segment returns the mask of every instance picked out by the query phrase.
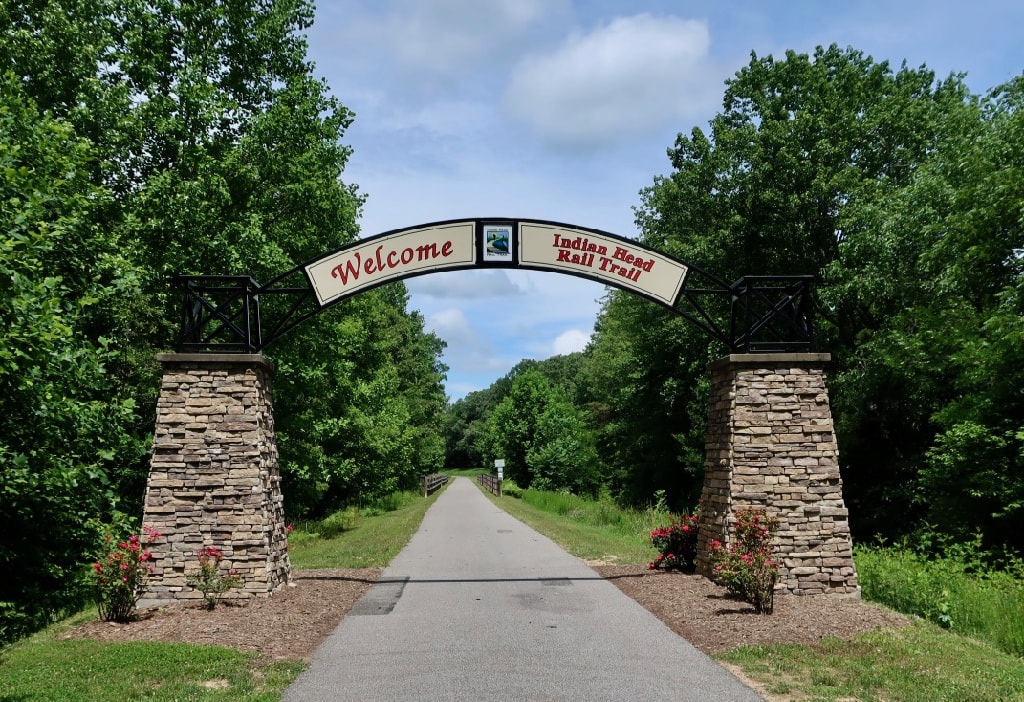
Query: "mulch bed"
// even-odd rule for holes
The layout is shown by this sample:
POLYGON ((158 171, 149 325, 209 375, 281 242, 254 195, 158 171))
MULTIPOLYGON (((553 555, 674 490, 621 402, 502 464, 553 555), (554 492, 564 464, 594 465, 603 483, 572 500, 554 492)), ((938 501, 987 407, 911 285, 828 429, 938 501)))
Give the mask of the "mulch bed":
MULTIPOLYGON (((197 603, 184 602, 143 610, 138 621, 122 624, 95 621, 82 624, 64 635, 114 641, 169 641, 224 646, 259 654, 270 659, 309 660, 318 644, 334 630, 355 603, 380 576, 380 569, 325 569, 293 572, 294 586, 284 588, 267 598, 252 599, 242 604, 222 604, 210 612, 197 603)), ((700 650, 712 654, 739 646, 779 643, 812 643, 826 637, 848 638, 859 632, 907 625, 907 618, 866 601, 844 597, 777 596, 773 615, 756 615, 750 605, 728 598, 724 589, 697 575, 648 570, 645 565, 601 565, 593 568, 700 650)))

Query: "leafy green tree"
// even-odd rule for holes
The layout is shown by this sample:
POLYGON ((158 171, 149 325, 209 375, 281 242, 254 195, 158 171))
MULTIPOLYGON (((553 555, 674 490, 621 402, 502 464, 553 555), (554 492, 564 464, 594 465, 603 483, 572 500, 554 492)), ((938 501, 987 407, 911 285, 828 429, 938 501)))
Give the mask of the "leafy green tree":
MULTIPOLYGON (((3 58, 3 135, 4 238, 2 304, 9 332, 0 355, 0 383, 12 384, 0 405, 11 408, 3 436, 4 522, 36 510, 38 553, 55 554, 45 575, 31 574, 33 602, 66 597, 75 587, 66 577, 89 553, 83 519, 109 520, 117 509, 138 516, 148 463, 141 449, 151 434, 160 370, 154 354, 174 347, 180 299, 167 283, 171 273, 251 274, 260 282, 355 239, 362 195, 340 179, 351 150, 341 141, 353 116, 313 74, 303 33, 312 23, 313 5, 305 0, 271 0, 261 3, 83 0, 13 0, 0 6, 0 54, 3 58)), ((403 286, 375 292, 300 326, 269 351, 278 366, 275 395, 284 479, 294 488, 288 507, 301 514, 332 498, 370 497, 413 482, 416 472, 440 464, 441 345, 407 309, 403 286)), ((11 529, 0 543, 0 553, 6 560, 25 553, 26 532, 11 529)), ((5 591, 0 600, 24 604, 5 591)))
POLYGON ((111 519, 118 503, 109 469, 116 460, 136 460, 142 447, 128 433, 134 418, 134 401, 118 397, 106 369, 115 356, 105 339, 90 339, 82 332, 90 318, 90 308, 119 288, 130 288, 129 271, 122 269, 115 242, 106 239, 93 222, 92 212, 103 205, 103 193, 89 183, 90 149, 68 126, 40 113, 14 76, 0 75, 0 534, 0 566, 6 574, 0 582, 0 633, 7 638, 33 630, 68 608, 80 605, 79 569, 83 556, 95 548, 99 520, 111 519))
MULTIPOLYGON (((422 334, 422 321, 415 315, 407 315, 389 297, 399 293, 404 298, 404 287, 378 289, 358 296, 347 302, 345 310, 331 310, 306 323, 317 332, 305 338, 308 345, 301 353, 280 353, 275 392, 275 416, 285 419, 278 428, 284 485, 290 514, 322 513, 343 504, 368 501, 398 489, 413 488, 420 474, 434 472, 442 465, 443 371, 438 359, 440 340, 422 334)), ((282 343, 292 344, 303 337, 283 338, 282 343)))
POLYGON ((521 487, 530 487, 535 475, 528 459, 529 452, 533 449, 537 438, 539 419, 555 400, 550 384, 537 370, 529 370, 515 377, 509 395, 492 411, 489 421, 489 435, 493 452, 492 457, 505 459, 505 476, 521 487))
POLYGON ((445 424, 446 468, 484 467, 486 462, 488 416, 497 403, 494 399, 496 394, 493 387, 471 393, 447 407, 445 424))
POLYGON ((568 491, 574 494, 596 497, 600 487, 600 473, 594 437, 581 411, 568 401, 557 399, 546 407, 538 419, 534 440, 526 455, 526 459, 533 475, 532 486, 537 489, 559 491, 568 491))
POLYGON ((703 463, 703 439, 706 393, 701 391, 706 380, 705 364, 712 360, 706 335, 686 321, 639 297, 611 292, 606 299, 595 327, 594 342, 583 372, 592 398, 587 405, 589 420, 596 433, 604 483, 621 503, 640 506, 653 502, 656 491, 664 491, 668 504, 678 510, 691 507, 699 495, 703 463))
POLYGON ((445 465, 445 416, 448 404, 443 385, 448 368, 439 360, 447 344, 434 334, 425 332, 423 315, 417 311, 407 312, 408 294, 404 286, 397 285, 386 288, 394 297, 391 308, 395 321, 391 328, 395 333, 392 352, 400 383, 399 392, 406 402, 410 413, 409 424, 411 430, 412 470, 418 475, 438 472, 445 465))
POLYGON ((570 400, 564 391, 550 382, 541 370, 542 363, 519 364, 527 369, 517 373, 509 393, 491 412, 489 420, 489 438, 494 457, 506 459, 505 475, 519 486, 549 490, 565 490, 578 494, 596 495, 601 483, 594 437, 582 412, 570 400))
MULTIPOLYGON (((892 68, 855 50, 831 46, 806 55, 789 52, 782 59, 756 56, 727 83, 722 112, 712 119, 709 134, 699 129, 678 137, 669 155, 673 170, 644 191, 638 219, 645 241, 730 281, 747 274, 819 274, 821 281, 818 310, 819 342, 834 356, 833 388, 845 482, 855 530, 861 535, 910 523, 922 510, 913 493, 918 468, 935 430, 930 409, 943 386, 942 373, 904 373, 897 360, 903 354, 888 341, 867 359, 857 353, 919 289, 902 287, 914 267, 879 229, 893 200, 944 142, 973 125, 971 98, 959 77, 938 81, 928 69, 892 68)), ((608 397, 602 454, 619 474, 629 474, 633 465, 605 451, 620 450, 631 436, 640 453, 683 473, 698 476, 703 449, 706 361, 725 351, 660 311, 649 311, 613 292, 604 308, 593 355, 622 367, 599 370, 601 396, 608 397)), ((663 487, 642 480, 636 495, 663 487)))
POLYGON ((908 221, 930 233, 929 247, 919 258, 930 314, 922 316, 919 334, 931 364, 943 366, 952 375, 947 401, 933 410, 939 433, 928 451, 919 486, 928 522, 951 537, 966 538, 980 531, 986 545, 1024 552, 1024 400, 1020 389, 1024 374, 1024 226, 1020 215, 1024 184, 1024 75, 999 88, 982 102, 982 130, 965 132, 963 138, 938 153, 932 167, 923 172, 909 195, 928 204, 930 222, 908 221))

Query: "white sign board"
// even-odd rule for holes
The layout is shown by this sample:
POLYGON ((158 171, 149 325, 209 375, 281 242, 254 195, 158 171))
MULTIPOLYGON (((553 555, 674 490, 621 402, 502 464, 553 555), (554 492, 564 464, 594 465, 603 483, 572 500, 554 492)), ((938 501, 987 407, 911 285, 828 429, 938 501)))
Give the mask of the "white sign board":
POLYGON ((319 303, 323 306, 364 289, 423 272, 470 266, 476 262, 475 220, 438 225, 416 230, 405 230, 397 233, 368 239, 362 244, 348 247, 311 263, 305 269, 319 303))
POLYGON ((519 226, 519 239, 520 263, 538 268, 570 272, 600 280, 616 286, 628 288, 670 306, 674 305, 680 293, 689 268, 679 262, 623 239, 551 224, 522 222, 519 226))

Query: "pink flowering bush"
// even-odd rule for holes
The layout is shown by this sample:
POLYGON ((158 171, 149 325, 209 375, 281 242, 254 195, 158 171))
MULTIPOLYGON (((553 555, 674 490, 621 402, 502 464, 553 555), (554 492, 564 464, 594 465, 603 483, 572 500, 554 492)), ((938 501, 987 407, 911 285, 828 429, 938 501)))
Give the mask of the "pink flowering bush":
MULTIPOLYGON (((148 577, 152 570, 150 563, 154 560, 150 551, 144 548, 139 536, 133 534, 125 540, 117 542, 105 558, 93 564, 91 576, 96 589, 96 599, 100 618, 105 621, 127 622, 133 619, 138 601, 145 590, 148 577)), ((157 531, 145 526, 142 531, 150 544, 161 536, 157 531)), ((105 540, 108 544, 113 544, 113 537, 107 536, 105 540)))
POLYGON ((682 570, 692 572, 695 568, 697 541, 697 525, 700 511, 696 511, 691 515, 670 516, 670 525, 654 529, 650 535, 651 542, 659 552, 658 556, 648 564, 648 569, 682 570))
POLYGON ((201 592, 208 609, 212 609, 219 603, 224 593, 233 588, 241 586, 242 580, 235 570, 228 570, 224 576, 219 572, 223 554, 220 550, 212 546, 205 546, 195 553, 199 560, 199 569, 186 577, 187 583, 192 587, 201 592))
POLYGON ((728 547, 716 540, 711 542, 709 557, 712 566, 711 577, 713 581, 726 587, 729 593, 753 605, 756 613, 771 614, 773 610, 775 585, 778 578, 778 562, 774 556, 771 544, 772 538, 779 525, 778 519, 762 510, 747 508, 737 513, 734 525, 734 538, 728 547))

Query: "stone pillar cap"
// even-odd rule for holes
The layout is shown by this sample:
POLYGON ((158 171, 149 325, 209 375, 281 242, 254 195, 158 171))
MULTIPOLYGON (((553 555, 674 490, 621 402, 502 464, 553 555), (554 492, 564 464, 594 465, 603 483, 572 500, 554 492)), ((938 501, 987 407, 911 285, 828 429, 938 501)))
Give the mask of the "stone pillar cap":
POLYGON ((273 372, 274 364, 262 354, 208 353, 158 353, 156 356, 158 361, 164 364, 179 363, 194 363, 215 365, 220 364, 240 364, 261 365, 273 372))
POLYGON ((777 366, 781 367, 788 366, 813 366, 826 364, 831 361, 831 353, 812 353, 800 352, 798 353, 767 353, 733 354, 728 355, 710 363, 707 367, 711 370, 730 365, 751 366, 777 366))

